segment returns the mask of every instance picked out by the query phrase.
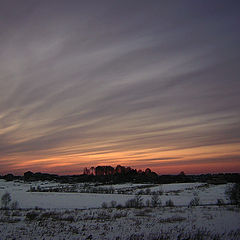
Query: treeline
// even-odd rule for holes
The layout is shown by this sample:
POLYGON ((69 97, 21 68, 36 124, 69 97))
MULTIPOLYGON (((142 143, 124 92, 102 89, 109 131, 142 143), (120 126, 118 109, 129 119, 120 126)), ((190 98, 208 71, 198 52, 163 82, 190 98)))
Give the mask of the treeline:
MULTIPOLYGON (((118 164, 115 168, 111 166, 101 166, 86 168, 84 168, 83 174, 88 175, 104 176, 111 175, 134 175, 143 173, 143 172, 142 170, 132 169, 131 167, 127 167, 119 165, 118 164)), ((146 175, 156 175, 156 173, 152 172, 150 168, 147 168, 144 172, 146 175)))
POLYGON ((116 167, 117 171, 113 168, 109 166, 98 166, 93 174, 87 174, 85 169, 84 174, 78 175, 59 176, 54 174, 38 173, 33 173, 30 171, 24 173, 23 180, 28 182, 31 181, 42 181, 46 180, 50 181, 53 180, 62 183, 69 183, 90 182, 112 183, 138 182, 140 183, 145 182, 152 182, 154 183, 158 181, 158 175, 154 172, 152 172, 149 168, 144 171, 133 169, 129 167, 118 166, 116 167))
MULTIPOLYGON (((130 182, 135 183, 157 183, 161 184, 172 183, 202 182, 213 184, 222 184, 230 182, 240 182, 240 173, 229 173, 211 174, 191 175, 187 175, 182 172, 177 175, 159 175, 149 169, 149 168, 144 171, 128 168, 130 167, 121 167, 122 171, 111 171, 107 173, 107 171, 110 169, 105 167, 101 168, 98 173, 95 172, 94 174, 85 172, 85 174, 75 175, 69 175, 61 176, 56 174, 40 173, 41 172, 34 173, 30 171, 24 173, 24 176, 16 176, 12 174, 8 174, 3 176, 0 175, 0 178, 4 179, 7 181, 19 180, 27 182, 38 181, 53 181, 61 183, 70 183, 93 182, 98 182, 106 184, 114 184, 130 182)), ((100 169, 97 166, 96 169, 100 169)))

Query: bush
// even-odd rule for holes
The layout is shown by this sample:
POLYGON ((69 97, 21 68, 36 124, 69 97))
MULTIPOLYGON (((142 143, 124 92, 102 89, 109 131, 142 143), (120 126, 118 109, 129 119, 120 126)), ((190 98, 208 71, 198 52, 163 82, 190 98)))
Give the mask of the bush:
POLYGON ((152 207, 156 207, 161 206, 161 201, 159 195, 152 195, 151 200, 151 205, 152 207))
POLYGON ((31 221, 35 220, 38 216, 38 213, 37 213, 33 211, 32 212, 28 212, 26 215, 26 219, 27 221, 31 221))
POLYGON ((143 200, 141 196, 135 196, 134 201, 135 199, 136 204, 136 208, 140 208, 143 207, 144 203, 143 205, 143 200))
MULTIPOLYGON (((67 216, 65 217, 59 218, 59 220, 64 221, 74 222, 75 221, 74 217, 70 215, 71 216, 67 216)), ((55 220, 55 219, 54 218, 54 220, 55 220)))
POLYGON ((170 199, 166 201, 165 205, 168 207, 173 207, 174 206, 174 202, 170 199))
POLYGON ((60 217, 58 216, 60 215, 55 212, 51 211, 50 212, 46 212, 42 213, 38 219, 42 220, 51 219, 56 220, 54 221, 59 220, 60 217))
POLYGON ((2 207, 6 209, 7 208, 8 208, 11 201, 11 197, 10 193, 7 192, 2 196, 1 201, 2 207))
POLYGON ((115 207, 118 209, 120 209, 125 208, 120 204, 119 204, 115 207))
POLYGON ((146 207, 150 207, 151 205, 151 203, 149 199, 147 199, 145 205, 146 207))
POLYGON ((235 183, 234 185, 228 188, 227 187, 226 194, 229 199, 230 199, 231 203, 236 205, 240 206, 240 183, 235 183))
POLYGON ((108 207, 106 202, 103 202, 102 204, 102 208, 107 208, 108 207))
POLYGON ((220 206, 224 205, 225 204, 223 199, 217 199, 217 205, 220 206))
POLYGON ((115 201, 111 201, 110 205, 111 205, 112 208, 115 208, 117 206, 117 202, 115 201))
POLYGON ((139 195, 144 195, 145 194, 144 190, 141 190, 136 193, 139 195))
POLYGON ((126 201, 125 206, 125 207, 130 208, 139 208, 143 207, 143 200, 141 196, 140 195, 136 195, 133 199, 130 199, 126 201))
POLYGON ((118 212, 114 214, 113 218, 115 219, 125 217, 127 216, 127 212, 118 212))
POLYGON ((200 199, 197 197, 196 197, 192 199, 189 204, 189 207, 198 206, 199 206, 200 202, 200 199))
POLYGON ((146 196, 147 195, 150 195, 151 193, 151 191, 148 187, 145 191, 146 196))
POLYGON ((136 203, 135 203, 134 199, 130 199, 126 201, 125 206, 127 208, 135 208, 136 207, 136 203))
POLYGON ((19 205, 18 201, 15 201, 11 203, 11 209, 15 210, 18 209, 19 209, 19 205))

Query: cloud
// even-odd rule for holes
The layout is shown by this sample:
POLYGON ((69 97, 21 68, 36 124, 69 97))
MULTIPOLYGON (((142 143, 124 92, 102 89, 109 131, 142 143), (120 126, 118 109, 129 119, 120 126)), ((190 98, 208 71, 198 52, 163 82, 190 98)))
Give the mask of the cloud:
MULTIPOLYGON (((64 1, 36 2, 26 1, 23 5, 14 0, 12 4, 4 2, 0 14, 6 21, 0 21, 2 30, 0 61, 0 152, 5 162, 10 161, 10 156, 29 155, 33 158, 74 155, 81 157, 106 153, 106 161, 110 161, 108 154, 132 151, 147 151, 143 159, 138 153, 139 161, 151 161, 150 149, 155 149, 161 156, 161 151, 168 149, 169 155, 165 159, 171 158, 171 152, 181 149, 195 149, 199 147, 232 144, 238 144, 240 140, 239 121, 240 82, 238 81, 240 56, 237 50, 240 38, 237 24, 239 15, 234 4, 178 3, 168 3, 133 1, 122 4, 116 2, 90 3, 74 2, 70 5, 64 1)), ((123 157, 114 156, 123 162, 123 157)))

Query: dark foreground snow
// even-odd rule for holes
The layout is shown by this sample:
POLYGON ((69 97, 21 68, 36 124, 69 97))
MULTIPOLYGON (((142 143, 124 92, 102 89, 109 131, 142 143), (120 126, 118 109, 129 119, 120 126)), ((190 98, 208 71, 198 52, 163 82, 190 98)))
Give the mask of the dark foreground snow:
POLYGON ((183 207, 167 207, 153 208, 131 209, 118 209, 114 208, 102 209, 74 210, 50 210, 45 209, 17 210, 0 210, 0 240, 19 239, 43 239, 47 240, 58 239, 120 239, 124 240, 126 239, 167 240, 200 239, 209 240, 240 240, 240 210, 233 206, 223 206, 219 207, 215 206, 203 207, 195 207, 191 208, 183 207))

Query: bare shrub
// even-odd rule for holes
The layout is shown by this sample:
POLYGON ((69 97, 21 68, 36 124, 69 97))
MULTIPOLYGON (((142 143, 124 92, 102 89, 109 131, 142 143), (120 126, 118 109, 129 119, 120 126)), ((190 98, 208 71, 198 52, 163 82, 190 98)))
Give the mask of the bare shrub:
MULTIPOLYGON (((170 237, 168 233, 161 232, 159 233, 150 233, 147 239, 150 240, 170 240, 170 237)), ((178 240, 180 240, 179 238, 178 240)))
POLYGON ((17 210, 12 212, 12 216, 17 216, 18 217, 22 216, 22 215, 21 211, 17 210))
POLYGON ((16 223, 21 221, 21 218, 0 218, 0 223, 16 223))
POLYGON ((37 210, 41 210, 43 209, 37 206, 35 206, 34 209, 37 210))
POLYGON ((18 201, 15 201, 11 203, 11 209, 15 210, 18 209, 19 209, 19 205, 18 201))
POLYGON ((117 202, 115 201, 111 201, 110 204, 111 207, 114 208, 117 206, 117 202))
POLYGON ((10 193, 7 192, 2 196, 1 201, 2 207, 6 209, 8 208, 11 201, 11 197, 10 193))
POLYGON ((161 187, 158 191, 159 196, 160 195, 163 195, 164 192, 162 188, 161 187))
POLYGON ((214 234, 209 231, 205 229, 199 229, 195 232, 191 233, 186 232, 188 233, 180 233, 182 234, 178 235, 178 239, 183 240, 187 239, 192 240, 219 240, 221 239, 219 235, 220 234, 214 234))
POLYGON ((104 211, 101 211, 97 212, 97 219, 103 220, 107 220, 111 219, 111 216, 104 211))
POLYGON ((172 216, 174 217, 170 217, 165 219, 161 219, 160 218, 159 223, 170 223, 181 222, 186 220, 186 218, 179 216, 172 216))
POLYGON ((145 217, 149 217, 152 215, 150 213, 152 212, 146 211, 146 209, 143 210, 138 210, 140 211, 136 212, 135 216, 145 217))
POLYGON ((62 217, 58 219, 61 221, 65 221, 74 222, 75 221, 74 217, 70 215, 71 216, 62 217))
POLYGON ((103 207, 101 208, 107 208, 108 207, 106 202, 103 202, 101 206, 103 207))
POLYGON ((236 183, 232 186, 227 188, 225 194, 226 192, 227 197, 230 199, 231 203, 236 205, 240 206, 240 183, 236 183))
POLYGON ((141 196, 140 195, 136 195, 133 199, 130 199, 126 201, 125 206, 125 207, 130 208, 139 208, 143 207, 143 200, 141 196))
POLYGON ((151 193, 151 191, 148 187, 145 191, 146 196, 147 195, 150 195, 151 193))
POLYGON ((127 212, 118 212, 114 214, 113 218, 115 219, 125 217, 127 216, 127 212))
POLYGON ((144 190, 141 190, 136 193, 139 195, 144 195, 145 194, 144 190))
POLYGON ((217 199, 217 205, 220 206, 224 205, 225 204, 223 199, 217 199))
POLYGON ((151 205, 151 203, 149 199, 147 199, 145 205, 146 207, 150 207, 151 205))
POLYGON ((108 190, 109 195, 110 194, 113 194, 115 191, 113 187, 111 186, 108 190))
POLYGON ((133 234, 127 239, 130 240, 144 240, 144 234, 133 234))
POLYGON ((127 208, 132 208, 136 207, 135 204, 135 203, 134 199, 130 199, 126 201, 125 206, 127 208))
POLYGON ((174 202, 170 199, 166 201, 165 206, 169 207, 173 207, 174 206, 174 202))
POLYGON ((156 207, 161 206, 161 201, 159 195, 155 195, 157 194, 153 195, 152 194, 151 201, 151 205, 152 207, 156 207))
POLYGON ((118 209, 120 209, 124 208, 123 205, 119 204, 115 207, 118 209))
POLYGON ((39 214, 37 212, 33 211, 32 212, 28 212, 26 215, 26 218, 24 218, 28 221, 31 221, 36 220, 39 214))
POLYGON ((60 216, 59 218, 59 214, 53 211, 49 211, 51 212, 46 212, 42 213, 40 217, 38 218, 41 220, 45 220, 50 219, 55 220, 53 221, 59 220, 60 216))
POLYGON ((134 201, 135 199, 136 204, 136 208, 140 208, 143 207, 143 200, 141 196, 135 196, 134 201))
POLYGON ((200 199, 197 197, 195 197, 190 201, 189 206, 189 207, 198 206, 199 206, 200 202, 200 199))

